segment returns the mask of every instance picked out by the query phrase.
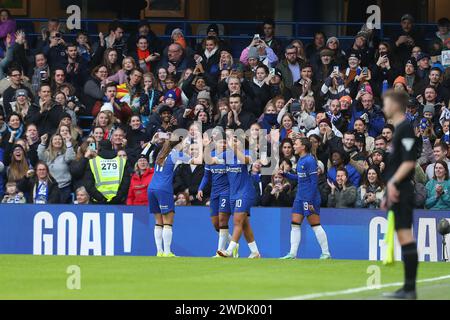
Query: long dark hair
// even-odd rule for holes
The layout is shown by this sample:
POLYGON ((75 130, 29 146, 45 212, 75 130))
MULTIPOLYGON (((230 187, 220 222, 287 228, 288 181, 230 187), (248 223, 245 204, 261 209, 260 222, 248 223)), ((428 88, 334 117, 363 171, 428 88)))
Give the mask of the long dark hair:
POLYGON ((364 174, 363 179, 363 184, 366 188, 370 186, 370 184, 368 180, 368 176, 369 170, 373 170, 375 171, 377 175, 377 179, 376 184, 379 188, 380 187, 384 188, 385 185, 381 178, 381 174, 379 169, 377 166, 373 165, 371 165, 366 171, 364 174))
POLYGON ((449 178, 449 170, 446 162, 442 160, 437 160, 439 161, 436 161, 433 172, 433 179, 437 180, 437 178, 435 172, 436 166, 437 164, 441 164, 444 168, 445 172, 445 176, 444 180, 448 180, 449 178))
POLYGON ((295 154, 293 146, 294 145, 291 139, 290 138, 286 138, 281 141, 279 149, 279 153, 280 159, 283 158, 285 158, 283 152, 283 146, 285 143, 289 143, 291 145, 292 151, 292 156, 296 155, 295 154))
POLYGON ((117 61, 113 64, 110 63, 108 59, 110 52, 114 51, 118 54, 117 50, 113 48, 107 48, 104 53, 102 63, 102 65, 104 65, 107 67, 109 76, 110 75, 113 75, 118 72, 121 68, 120 64, 117 61))

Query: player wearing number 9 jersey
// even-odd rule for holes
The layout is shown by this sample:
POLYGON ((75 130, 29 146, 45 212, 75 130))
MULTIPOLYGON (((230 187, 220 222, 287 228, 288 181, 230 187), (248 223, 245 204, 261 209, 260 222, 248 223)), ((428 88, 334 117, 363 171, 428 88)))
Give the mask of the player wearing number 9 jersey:
POLYGON ((292 212, 291 239, 291 248, 289 254, 281 259, 296 259, 301 237, 301 224, 305 217, 306 217, 314 232, 322 250, 321 259, 329 259, 331 256, 328 247, 328 243, 326 234, 320 223, 320 207, 321 199, 318 187, 318 172, 317 160, 310 154, 311 148, 311 144, 308 138, 299 138, 295 140, 294 147, 295 152, 299 157, 297 164, 297 175, 291 174, 280 168, 280 173, 292 180, 298 180, 297 193, 294 202, 292 212))
POLYGON ((227 167, 227 174, 230 187, 230 198, 231 210, 234 215, 234 226, 232 240, 226 250, 218 250, 217 254, 223 257, 231 257, 236 247, 243 232, 248 243, 251 253, 249 258, 261 258, 260 254, 258 250, 250 224, 249 217, 251 207, 255 204, 256 196, 256 192, 248 170, 248 166, 252 161, 248 150, 243 151, 241 144, 236 137, 231 136, 228 141, 228 148, 225 156, 227 167))
POLYGON ((172 257, 176 256, 171 251, 172 234, 172 229, 174 218, 174 203, 173 180, 174 170, 177 164, 182 163, 191 163, 191 158, 183 154, 176 147, 181 145, 181 140, 175 142, 166 140, 163 145, 159 153, 155 162, 155 169, 153 177, 148 189, 149 209, 150 213, 154 214, 155 222, 154 236, 156 244, 158 257, 172 257))

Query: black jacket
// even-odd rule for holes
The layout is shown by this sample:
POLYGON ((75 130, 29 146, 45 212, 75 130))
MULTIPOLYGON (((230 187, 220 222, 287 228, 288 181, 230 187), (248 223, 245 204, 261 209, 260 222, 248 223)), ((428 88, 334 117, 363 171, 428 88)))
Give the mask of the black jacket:
POLYGON ((267 103, 272 97, 271 96, 271 87, 264 83, 261 87, 256 84, 257 83, 252 82, 250 86, 253 92, 254 97, 255 111, 253 112, 257 117, 262 114, 267 103))
MULTIPOLYGON (((203 203, 196 199, 197 192, 204 174, 204 165, 197 165, 193 172, 192 172, 189 164, 181 164, 176 168, 173 182, 174 194, 178 194, 180 192, 184 192, 187 188, 189 191, 189 195, 194 197, 194 200, 190 203, 193 205, 202 205, 203 203)), ((209 196, 209 191, 207 194, 206 190, 210 190, 210 184, 208 184, 204 191, 205 191, 204 197, 205 198, 209 196)))
POLYGON ((271 184, 270 184, 265 187, 262 197, 261 202, 262 207, 263 206, 272 207, 288 207, 292 206, 293 200, 292 193, 289 187, 288 186, 284 188, 277 198, 273 195, 271 193, 273 189, 271 184))
POLYGON ((6 113, 5 117, 7 117, 12 113, 12 109, 11 102, 15 101, 15 98, 16 90, 21 89, 23 89, 27 91, 29 96, 32 101, 33 99, 33 94, 31 90, 26 86, 22 85, 20 85, 18 89, 16 89, 11 86, 6 89, 3 94, 3 105, 6 113))
MULTIPOLYGON (((34 197, 35 189, 38 185, 38 181, 36 177, 30 178, 25 178, 19 181, 17 185, 19 190, 26 194, 27 199, 27 203, 34 203, 34 197)), ((60 194, 57 181, 51 181, 49 184, 48 200, 47 201, 48 204, 58 204, 60 201, 60 194)))
POLYGON ((31 106, 27 116, 30 116, 30 122, 32 118, 34 123, 37 125, 40 136, 47 134, 51 136, 55 133, 59 125, 63 112, 63 108, 57 104, 53 104, 51 108, 41 113, 40 111, 40 107, 33 105, 31 106))
POLYGON ((72 177, 72 180, 73 190, 75 190, 82 186, 86 186, 86 174, 89 169, 89 159, 88 159, 84 157, 79 160, 75 160, 70 162, 69 167, 70 173, 72 177))
POLYGON ((241 123, 239 127, 234 121, 234 116, 231 125, 228 126, 228 114, 225 115, 220 119, 219 124, 221 126, 225 129, 241 129, 245 131, 249 129, 252 124, 256 123, 257 119, 253 113, 247 112, 242 110, 239 114, 238 117, 241 123))

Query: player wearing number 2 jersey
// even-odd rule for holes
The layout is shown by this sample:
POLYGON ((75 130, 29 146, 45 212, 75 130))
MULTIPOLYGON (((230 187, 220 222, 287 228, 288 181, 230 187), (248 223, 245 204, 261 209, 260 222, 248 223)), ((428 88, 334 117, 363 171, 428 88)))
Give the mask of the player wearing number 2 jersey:
POLYGON ((231 210, 234 215, 234 227, 232 240, 226 250, 218 250, 217 254, 223 257, 231 257, 236 247, 243 232, 248 243, 251 253, 249 258, 261 258, 260 254, 258 250, 250 224, 249 217, 251 207, 255 204, 256 194, 248 169, 248 165, 252 162, 248 150, 243 151, 240 143, 235 136, 231 136, 228 141, 229 148, 226 153, 227 174, 230 187, 230 198, 231 210))
POLYGON ((174 202, 173 181, 174 169, 178 163, 191 163, 191 158, 183 154, 175 147, 181 146, 180 141, 172 141, 166 140, 163 145, 156 159, 155 166, 154 175, 148 188, 149 210, 155 217, 155 225, 154 234, 157 250, 157 257, 172 257, 176 256, 171 251, 172 233, 172 229, 174 218, 174 202))
MULTIPOLYGON (((229 220, 231 212, 230 203, 230 189, 227 174, 227 167, 225 162, 226 140, 222 137, 214 144, 216 149, 211 152, 210 164, 206 164, 203 178, 199 187, 197 197, 201 202, 203 199, 203 192, 208 182, 211 181, 210 212, 212 224, 219 234, 218 250, 225 250, 227 245, 231 240, 231 236, 229 233, 229 220)), ((238 245, 233 252, 233 257, 238 257, 238 245)), ((220 257, 219 254, 213 257, 220 257)))
POLYGON ((291 248, 289 254, 282 259, 296 259, 301 237, 301 224, 305 216, 306 217, 314 232, 322 250, 321 259, 327 259, 331 258, 328 247, 328 243, 326 234, 320 223, 320 206, 321 200, 320 193, 318 189, 318 185, 317 160, 310 154, 311 144, 307 138, 300 138, 295 140, 294 147, 295 153, 300 157, 297 163, 297 176, 284 171, 281 167, 279 173, 292 180, 298 180, 297 193, 294 202, 292 212, 291 239, 291 248))

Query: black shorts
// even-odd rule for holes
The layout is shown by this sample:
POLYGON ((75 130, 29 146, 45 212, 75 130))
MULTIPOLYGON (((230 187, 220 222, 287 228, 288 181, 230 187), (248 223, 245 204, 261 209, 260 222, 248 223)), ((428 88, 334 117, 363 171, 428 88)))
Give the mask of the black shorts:
POLYGON ((411 229, 413 222, 414 198, 414 187, 409 181, 408 183, 402 184, 399 189, 400 195, 400 201, 392 206, 391 209, 394 213, 395 219, 395 230, 404 229, 411 229))

